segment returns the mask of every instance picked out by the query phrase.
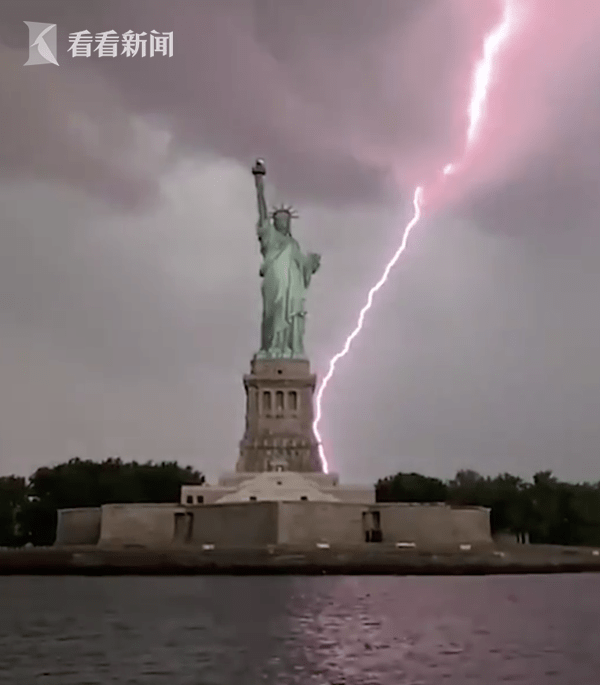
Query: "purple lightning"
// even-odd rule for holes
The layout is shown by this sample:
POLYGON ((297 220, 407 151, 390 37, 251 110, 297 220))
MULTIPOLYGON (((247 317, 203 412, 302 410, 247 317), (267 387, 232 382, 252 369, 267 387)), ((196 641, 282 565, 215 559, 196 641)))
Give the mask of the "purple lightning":
MULTIPOLYGON (((504 0, 503 15, 500 22, 484 39, 482 56, 476 63, 473 74, 471 98, 468 107, 468 117, 469 123, 466 140, 466 146, 463 158, 477 138, 485 112, 485 107, 494 73, 495 60, 515 29, 516 16, 514 3, 518 0, 504 0)), ((392 269, 406 249, 411 231, 421 218, 424 187, 419 185, 415 190, 413 199, 414 213, 413 217, 404 229, 400 245, 386 266, 381 277, 369 291, 366 303, 360 311, 356 326, 347 338, 341 350, 331 358, 327 374, 323 378, 316 395, 316 415, 313 425, 313 429, 319 444, 319 454, 324 472, 328 473, 329 469, 322 442, 319 426, 322 416, 322 400, 324 392, 333 376, 338 361, 348 353, 353 342, 362 329, 366 315, 373 303, 374 297, 386 282, 392 269)), ((448 176, 457 172, 459 164, 452 162, 443 167, 443 175, 448 176)))

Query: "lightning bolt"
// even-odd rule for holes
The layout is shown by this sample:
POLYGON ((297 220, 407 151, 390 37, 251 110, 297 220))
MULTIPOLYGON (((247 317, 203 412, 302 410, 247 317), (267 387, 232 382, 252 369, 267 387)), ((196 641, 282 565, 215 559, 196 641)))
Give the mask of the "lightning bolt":
MULTIPOLYGON (((468 125, 465 150, 462 157, 463 159, 476 140, 480 132, 490 88, 492 84, 496 59, 514 31, 516 24, 515 0, 504 0, 502 17, 498 25, 487 34, 483 42, 482 56, 477 62, 473 71, 471 97, 468 107, 468 125)), ((413 199, 414 215, 404 229, 400 245, 386 266, 381 277, 369 291, 366 303, 360 311, 356 325, 346 340, 341 350, 331 358, 327 372, 318 389, 316 396, 316 411, 313 429, 319 445, 319 455, 324 472, 328 473, 329 469, 319 428, 322 415, 322 401, 324 393, 335 371, 338 361, 347 355, 353 342, 363 328, 365 317, 372 306, 375 295, 385 284, 392 269, 406 249, 410 233, 422 217, 423 186, 417 186, 413 199)), ((451 162, 443 167, 443 175, 448 176, 455 173, 459 167, 460 162, 451 162)))
POLYGON ((472 94, 468 109, 469 119, 469 125, 467 133, 467 147, 471 146, 479 133, 485 112, 485 107, 493 77, 493 72, 496 60, 503 46, 507 42, 515 27, 517 18, 515 9, 514 0, 505 0, 502 19, 496 28, 490 32, 484 41, 482 57, 477 64, 473 73, 472 94))

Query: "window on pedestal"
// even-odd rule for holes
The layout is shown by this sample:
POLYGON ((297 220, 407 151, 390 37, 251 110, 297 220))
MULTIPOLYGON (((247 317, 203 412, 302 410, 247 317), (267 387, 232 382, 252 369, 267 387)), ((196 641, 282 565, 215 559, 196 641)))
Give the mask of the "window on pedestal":
POLYGON ((266 413, 270 413, 272 409, 272 404, 271 391, 268 391, 268 390, 263 392, 263 411, 266 413))
POLYGON ((276 394, 276 411, 281 414, 284 410, 284 395, 283 391, 277 391, 276 394))
POLYGON ((290 391, 288 395, 288 399, 289 407, 290 411, 295 412, 297 411, 298 405, 298 396, 296 391, 290 391))

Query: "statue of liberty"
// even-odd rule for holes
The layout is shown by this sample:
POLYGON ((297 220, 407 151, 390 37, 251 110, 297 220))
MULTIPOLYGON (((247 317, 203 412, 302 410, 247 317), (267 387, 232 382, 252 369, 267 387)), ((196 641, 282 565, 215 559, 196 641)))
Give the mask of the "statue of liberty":
POLYGON ((291 234, 291 220, 297 216, 291 207, 278 207, 268 214, 264 191, 265 162, 259 158, 252 169, 256 186, 259 217, 257 231, 263 261, 261 267, 263 307, 260 350, 256 355, 256 359, 305 359, 304 344, 305 320, 305 296, 313 275, 320 267, 320 255, 312 253, 303 254, 298 243, 291 234))

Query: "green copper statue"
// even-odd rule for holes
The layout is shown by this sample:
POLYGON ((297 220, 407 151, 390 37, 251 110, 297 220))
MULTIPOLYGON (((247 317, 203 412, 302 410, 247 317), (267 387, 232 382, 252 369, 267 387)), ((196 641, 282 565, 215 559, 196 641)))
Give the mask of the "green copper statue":
POLYGON ((305 303, 305 298, 312 276, 320 267, 320 256, 312 253, 304 255, 298 243, 291 234, 291 219, 297 217, 291 208, 281 207, 268 214, 264 191, 265 162, 259 158, 252 169, 256 185, 259 217, 257 231, 263 262, 261 266, 263 308, 260 351, 255 356, 259 359, 304 359, 305 303))

